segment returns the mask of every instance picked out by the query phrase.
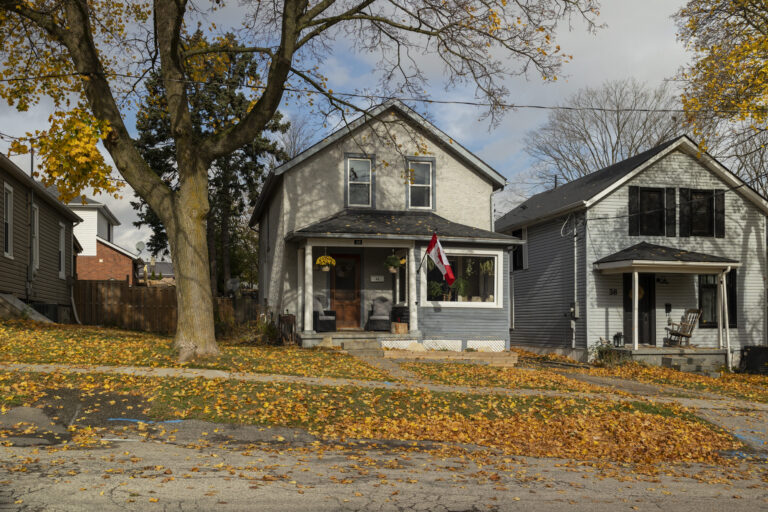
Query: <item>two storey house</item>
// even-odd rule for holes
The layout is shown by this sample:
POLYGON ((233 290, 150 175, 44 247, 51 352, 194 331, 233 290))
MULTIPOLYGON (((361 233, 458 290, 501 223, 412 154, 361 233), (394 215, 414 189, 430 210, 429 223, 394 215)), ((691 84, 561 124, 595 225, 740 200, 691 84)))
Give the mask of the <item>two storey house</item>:
POLYGON ((697 349, 710 349, 728 359, 742 346, 766 344, 766 237, 768 202, 758 193, 697 146, 689 137, 682 136, 611 166, 551 190, 535 195, 496 221, 496 230, 525 239, 525 246, 512 254, 512 344, 540 350, 557 351, 583 358, 601 340, 618 344, 625 343, 628 350, 663 356, 662 346, 669 344, 669 324, 679 323, 687 310, 701 310, 690 341, 697 349))
POLYGON ((277 312, 295 314, 303 346, 311 346, 330 336, 335 342, 352 337, 379 340, 384 347, 406 347, 417 341, 430 348, 456 350, 468 348, 506 349, 509 342, 509 247, 521 241, 493 230, 491 194, 506 184, 503 176, 405 105, 393 100, 373 109, 274 170, 267 178, 250 223, 259 230, 259 300, 277 312), (444 248, 457 280, 450 288, 440 273, 424 255, 430 239, 436 233, 444 248), (404 333, 391 333, 391 323, 408 324, 404 333), (335 264, 324 264, 322 256, 331 258, 335 264))

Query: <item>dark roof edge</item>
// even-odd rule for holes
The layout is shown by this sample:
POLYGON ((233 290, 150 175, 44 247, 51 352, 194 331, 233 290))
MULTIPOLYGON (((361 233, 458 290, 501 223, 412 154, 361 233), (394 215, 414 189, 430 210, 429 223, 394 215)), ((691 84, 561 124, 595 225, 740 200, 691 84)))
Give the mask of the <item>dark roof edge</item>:
POLYGON ((502 218, 496 220, 495 227, 497 231, 508 230, 513 230, 524 227, 528 227, 548 221, 568 213, 581 210, 587 208, 586 201, 579 201, 553 211, 538 217, 517 223, 512 223, 506 226, 499 226, 498 223, 502 218))
POLYGON ((23 171, 5 155, 0 154, 0 166, 17 179, 39 194, 37 195, 56 209, 68 219, 76 223, 82 222, 82 219, 77 214, 51 194, 43 185, 39 183, 23 171))
MULTIPOLYGON (((286 241, 292 241, 304 239, 318 238, 341 239, 365 239, 388 240, 404 240, 427 241, 431 240, 431 235, 386 234, 377 235, 373 234, 357 233, 303 233, 299 231, 288 233, 285 238, 286 241)), ((440 236, 440 242, 465 243, 479 243, 508 246, 524 244, 524 241, 517 238, 509 236, 505 238, 467 237, 460 237, 440 236)))

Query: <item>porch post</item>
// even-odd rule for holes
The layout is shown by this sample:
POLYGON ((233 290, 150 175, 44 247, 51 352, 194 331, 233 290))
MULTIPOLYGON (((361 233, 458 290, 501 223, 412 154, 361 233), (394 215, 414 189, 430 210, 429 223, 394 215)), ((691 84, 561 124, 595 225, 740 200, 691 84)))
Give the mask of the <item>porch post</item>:
POLYGON ((638 316, 639 302, 639 273, 636 271, 633 272, 632 293, 632 306, 633 324, 632 341, 634 350, 638 350, 639 346, 639 320, 638 316))
POLYGON ((409 247, 408 252, 407 265, 408 263, 408 297, 409 319, 409 331, 414 332, 418 330, 418 319, 417 296, 416 292, 417 288, 416 263, 416 258, 415 243, 409 247))
POLYGON ((732 368, 731 353, 730 334, 729 323, 728 300, 726 289, 726 282, 725 277, 722 281, 722 287, 723 311, 723 320, 725 332, 725 342, 727 353, 727 366, 729 370, 732 368))
POLYGON ((304 324, 304 248, 299 247, 297 251, 297 295, 296 328, 297 332, 302 332, 304 324))
POLYGON ((304 280, 304 325, 303 323, 304 332, 311 332, 313 329, 313 320, 312 316, 313 312, 313 253, 311 243, 307 241, 304 251, 304 270, 303 274, 304 280))
POLYGON ((717 311, 718 333, 718 348, 722 349, 723 347, 723 286, 724 274, 722 272, 717 275, 717 298, 716 303, 717 311))

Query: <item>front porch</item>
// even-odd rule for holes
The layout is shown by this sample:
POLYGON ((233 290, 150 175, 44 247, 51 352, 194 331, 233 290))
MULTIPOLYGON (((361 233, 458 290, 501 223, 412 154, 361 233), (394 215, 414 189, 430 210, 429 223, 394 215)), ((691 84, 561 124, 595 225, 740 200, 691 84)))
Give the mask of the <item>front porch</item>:
POLYGON ((637 348, 627 345, 622 347, 615 347, 614 350, 618 359, 645 363, 650 365, 676 369, 682 371, 700 373, 715 373, 728 364, 728 351, 724 349, 710 348, 646 346, 641 345, 637 348))

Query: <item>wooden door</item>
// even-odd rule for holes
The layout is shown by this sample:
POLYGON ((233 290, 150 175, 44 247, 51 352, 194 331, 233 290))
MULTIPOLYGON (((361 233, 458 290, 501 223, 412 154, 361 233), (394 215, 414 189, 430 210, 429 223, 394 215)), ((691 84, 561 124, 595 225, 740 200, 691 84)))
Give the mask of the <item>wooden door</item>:
MULTIPOLYGON (((640 344, 652 345, 656 345, 655 308, 655 274, 640 273, 638 277, 639 285, 638 316, 638 340, 640 344)), ((632 273, 624 273, 623 278, 624 314, 624 341, 628 344, 632 344, 632 327, 633 323, 632 312, 632 273)))
POLYGON ((331 272, 331 309, 336 312, 336 323, 337 329, 360 329, 361 322, 360 257, 356 255, 333 255, 336 263, 331 272))

